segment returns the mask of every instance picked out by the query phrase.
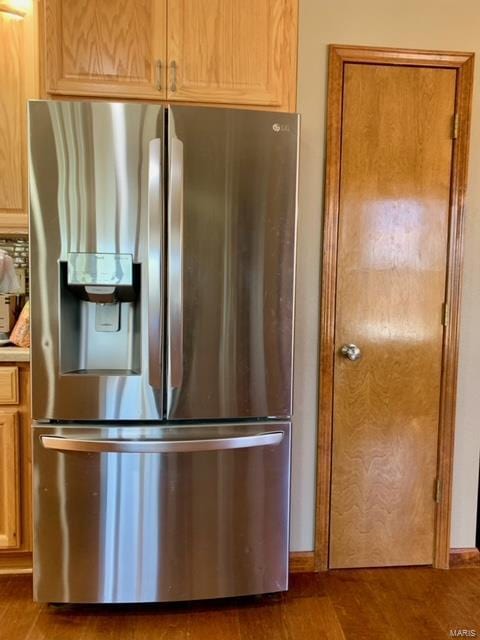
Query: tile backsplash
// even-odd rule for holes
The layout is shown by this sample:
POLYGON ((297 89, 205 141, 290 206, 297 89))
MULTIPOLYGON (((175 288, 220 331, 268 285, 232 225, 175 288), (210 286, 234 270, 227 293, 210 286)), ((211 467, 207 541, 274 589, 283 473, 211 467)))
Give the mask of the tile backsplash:
POLYGON ((25 237, 4 237, 0 239, 0 249, 5 250, 13 259, 16 267, 28 268, 29 254, 29 250, 28 239, 25 237))
POLYGON ((0 237, 0 249, 5 251, 12 257, 16 269, 22 269, 25 274, 25 291, 28 296, 29 284, 29 247, 28 238, 25 236, 21 236, 17 237, 0 237))

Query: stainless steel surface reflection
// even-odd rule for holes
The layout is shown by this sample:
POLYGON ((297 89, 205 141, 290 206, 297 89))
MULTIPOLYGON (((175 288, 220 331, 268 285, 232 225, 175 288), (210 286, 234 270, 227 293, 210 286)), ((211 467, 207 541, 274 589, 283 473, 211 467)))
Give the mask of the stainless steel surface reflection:
POLYGON ((36 600, 54 602, 152 602, 197 599, 279 591, 287 588, 288 571, 290 440, 290 423, 277 421, 259 422, 231 425, 200 424, 189 426, 118 425, 114 426, 83 424, 50 426, 38 423, 34 425, 34 530, 35 542, 34 591, 36 600), (116 443, 135 442, 148 448, 150 441, 162 442, 168 451, 169 443, 182 441, 183 451, 156 453, 124 453, 89 451, 62 451, 45 447, 42 438, 48 442, 54 438, 66 441, 84 440, 116 443), (210 450, 188 450, 187 442, 210 442, 210 450), (243 446, 232 448, 235 438, 243 439, 243 446))
POLYGON ((290 114, 221 109, 136 104, 32 101, 29 105, 30 141, 32 352, 33 417, 38 419, 87 420, 230 419, 292 415, 294 284, 299 116, 290 114), (91 301, 80 300, 69 290, 66 266, 69 254, 130 254, 133 259, 137 295, 110 314, 109 332, 96 330, 103 325, 91 301), (164 305, 167 319, 166 335, 163 328, 164 305))
POLYGON ((168 111, 169 171, 172 187, 168 195, 169 226, 168 261, 167 417, 171 419, 219 419, 273 416, 286 417, 292 414, 294 279, 297 194, 298 133, 299 116, 295 114, 171 106, 168 111))
POLYGON ((132 103, 34 101, 29 103, 32 342, 32 406, 34 425, 34 578, 36 600, 52 602, 151 602, 220 597, 278 591, 287 589, 289 521, 290 419, 292 411, 294 286, 299 116, 290 114, 132 103))
POLYGON ((33 418, 69 420, 163 419, 163 249, 164 245, 162 180, 164 108, 158 105, 89 102, 31 101, 29 105, 30 153, 31 316, 32 408, 33 418), (137 300, 121 304, 120 330, 109 333, 95 331, 95 305, 77 298, 67 287, 67 255, 79 253, 104 254, 127 254, 132 256, 137 280, 137 300), (154 151, 150 141, 157 141, 154 151))

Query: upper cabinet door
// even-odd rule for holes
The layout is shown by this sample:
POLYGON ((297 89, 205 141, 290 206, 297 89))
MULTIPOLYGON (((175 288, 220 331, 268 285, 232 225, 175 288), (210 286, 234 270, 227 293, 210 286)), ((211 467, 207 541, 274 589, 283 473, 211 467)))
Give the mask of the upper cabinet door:
POLYGON ((45 18, 46 92, 53 94, 159 99, 165 98, 166 60, 166 0, 45 0, 45 18))
POLYGON ((31 5, 24 20, 17 20, 0 12, 0 180, 0 235, 28 233, 27 211, 28 207, 26 123, 26 100, 37 96, 37 84, 36 61, 34 49, 35 16, 31 5))
POLYGON ((206 0, 168 0, 168 100, 264 106, 270 109, 294 111, 296 104, 297 7, 297 0, 206 0))

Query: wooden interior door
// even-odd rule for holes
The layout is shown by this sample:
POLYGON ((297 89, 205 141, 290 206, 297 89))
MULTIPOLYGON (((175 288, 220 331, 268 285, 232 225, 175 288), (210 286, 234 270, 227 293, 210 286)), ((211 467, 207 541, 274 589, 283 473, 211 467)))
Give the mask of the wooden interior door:
POLYGON ((9 411, 1 410, 0 415, 0 549, 18 548, 20 540, 20 513, 19 504, 20 498, 19 475, 18 419, 18 414, 16 410, 9 411))
POLYGON ((296 80, 297 16, 297 0, 193 0, 168 0, 168 100, 186 101, 265 106, 272 109, 295 110, 296 80))
POLYGON ((429 564, 433 563, 438 439, 443 343, 443 310, 445 302, 456 81, 455 69, 356 63, 344 66, 341 160, 339 202, 335 350, 333 400, 333 438, 330 537, 330 568, 429 564), (351 360, 341 352, 343 345, 355 344, 361 351, 361 359, 351 360))
POLYGON ((166 97, 166 0, 45 0, 44 30, 44 43, 46 62, 46 92, 56 94, 161 99, 166 97))

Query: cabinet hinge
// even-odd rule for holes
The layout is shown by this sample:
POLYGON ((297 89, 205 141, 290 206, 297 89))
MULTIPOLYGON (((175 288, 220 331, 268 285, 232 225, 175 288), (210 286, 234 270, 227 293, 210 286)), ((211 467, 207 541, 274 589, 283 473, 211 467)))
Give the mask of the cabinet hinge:
POLYGON ((452 134, 452 139, 454 139, 454 140, 458 138, 459 122, 459 112, 455 113, 453 117, 452 134))
POLYGON ((435 484, 435 501, 436 503, 440 503, 442 498, 442 481, 438 478, 437 477, 435 484))
POLYGON ((442 323, 445 327, 448 326, 449 320, 449 304, 445 302, 442 305, 442 323))

